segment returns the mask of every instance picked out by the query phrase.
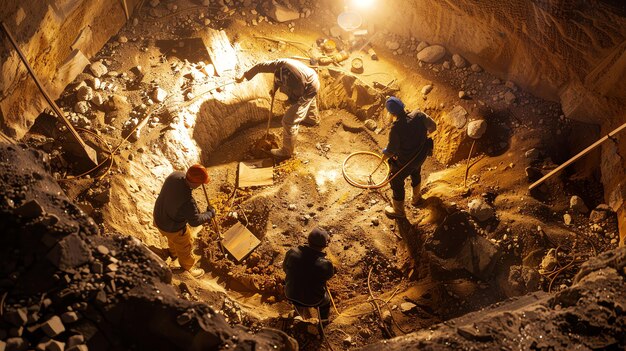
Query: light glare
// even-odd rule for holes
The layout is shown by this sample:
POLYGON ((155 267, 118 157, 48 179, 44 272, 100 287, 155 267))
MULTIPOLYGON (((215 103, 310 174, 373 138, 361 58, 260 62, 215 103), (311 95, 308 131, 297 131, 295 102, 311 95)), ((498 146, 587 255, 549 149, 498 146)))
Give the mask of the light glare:
POLYGON ((352 0, 352 3, 355 7, 363 9, 369 8, 373 5, 375 0, 352 0))

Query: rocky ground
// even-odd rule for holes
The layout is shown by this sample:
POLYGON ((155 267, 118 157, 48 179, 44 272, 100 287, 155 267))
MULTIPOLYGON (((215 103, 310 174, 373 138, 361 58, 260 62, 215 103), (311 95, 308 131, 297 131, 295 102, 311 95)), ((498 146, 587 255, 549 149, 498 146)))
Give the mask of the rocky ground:
MULTIPOLYGON (((285 336, 272 330, 249 340, 241 330, 281 329, 296 339, 302 349, 321 348, 325 344, 314 321, 294 320, 282 295, 282 259, 289 248, 304 243, 308 231, 317 224, 329 229, 333 237, 328 253, 338 268, 337 276, 328 283, 336 305, 324 335, 335 348, 356 348, 425 328, 511 297, 541 290, 564 293, 584 261, 617 246, 616 216, 603 202, 596 172, 597 154, 589 157, 529 195, 527 185, 594 140, 594 128, 563 119, 559 105, 536 98, 439 45, 430 45, 421 39, 375 35, 371 38, 379 60, 360 50, 351 54, 363 60, 365 71, 361 74, 350 73, 350 59, 320 68, 322 121, 319 127, 302 128, 296 158, 276 165, 273 186, 236 190, 237 162, 253 158, 250 145, 264 137, 269 105, 269 81, 260 77, 240 85, 231 84, 234 76, 258 60, 317 52, 316 39, 341 36, 333 12, 304 1, 283 12, 252 1, 198 2, 152 0, 145 3, 139 14, 101 50, 90 66, 65 91, 59 101, 83 137, 100 151, 101 166, 93 171, 64 154, 64 136, 50 116, 42 115, 24 141, 50 160, 48 171, 39 173, 59 194, 52 204, 70 207, 88 225, 89 233, 68 233, 72 266, 44 272, 51 284, 26 292, 9 285, 5 310, 33 309, 44 294, 73 291, 66 300, 53 295, 51 308, 15 327, 13 316, 5 322, 7 335, 35 345, 47 340, 34 325, 74 311, 90 327, 104 321, 115 328, 60 333, 57 341, 67 343, 72 335, 82 334, 90 348, 129 344, 127 328, 147 313, 170 321, 180 335, 146 338, 146 347, 162 346, 173 340, 240 345, 257 342, 260 349, 285 336), (391 221, 381 213, 389 197, 387 187, 375 192, 348 186, 341 176, 341 164, 350 153, 361 150, 379 152, 386 144, 389 121, 381 109, 386 94, 399 94, 409 107, 421 107, 438 121, 434 154, 423 167, 425 205, 410 209, 408 220, 391 221), (150 223, 153 202, 163 180, 171 171, 199 161, 209 167, 213 181, 208 187, 211 201, 218 209, 220 232, 241 221, 261 240, 261 245, 240 264, 224 254, 216 242, 218 235, 212 226, 199 231, 196 242, 206 276, 196 280, 175 268, 163 240, 150 223), (224 29, 239 56, 237 69, 218 75, 201 39, 207 29, 224 29), (148 310, 147 303, 165 304, 165 313, 148 310), (160 257, 151 261, 143 243, 160 257), (134 312, 118 313, 137 302, 134 312)), ((6 212, 16 229, 24 219, 12 215, 32 198, 27 188, 7 197, 6 212)), ((47 262, 33 251, 33 255, 4 255, 7 282, 19 267, 29 267, 33 258, 47 262)), ((281 97, 275 105, 271 132, 278 134, 286 102, 281 97)), ((33 181, 29 169, 10 171, 6 160, 7 179, 23 174, 14 189, 33 181)), ((56 232, 55 224, 45 220, 36 233, 56 232)), ((32 217, 39 224, 50 210, 40 203, 45 210, 32 217)), ((153 333, 171 325, 165 323, 145 332, 153 333)), ((8 253, 17 243, 8 235, 8 253)), ((202 208, 206 202, 201 193, 195 195, 202 208)), ((363 160, 363 168, 376 163, 376 159, 363 160)), ((54 246, 58 240, 41 244, 54 246)))

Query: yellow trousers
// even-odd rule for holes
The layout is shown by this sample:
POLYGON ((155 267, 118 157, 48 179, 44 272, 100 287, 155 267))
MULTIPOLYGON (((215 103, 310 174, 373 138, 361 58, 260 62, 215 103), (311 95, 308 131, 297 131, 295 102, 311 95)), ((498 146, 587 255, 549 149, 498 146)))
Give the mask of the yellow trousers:
POLYGON ((188 270, 194 266, 197 260, 192 251, 192 234, 190 226, 187 224, 183 229, 177 232, 166 232, 159 229, 160 233, 167 238, 169 248, 178 258, 179 264, 183 269, 188 270))

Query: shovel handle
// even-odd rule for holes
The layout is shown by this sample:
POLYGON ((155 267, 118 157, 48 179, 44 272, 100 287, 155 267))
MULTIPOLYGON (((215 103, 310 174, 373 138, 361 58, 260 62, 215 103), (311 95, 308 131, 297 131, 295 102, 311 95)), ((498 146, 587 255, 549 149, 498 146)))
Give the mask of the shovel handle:
POLYGON ((268 114, 268 119, 266 131, 266 140, 268 139, 270 126, 271 118, 273 114, 273 108, 276 92, 276 90, 273 90, 273 92, 271 98, 270 108, 268 114))

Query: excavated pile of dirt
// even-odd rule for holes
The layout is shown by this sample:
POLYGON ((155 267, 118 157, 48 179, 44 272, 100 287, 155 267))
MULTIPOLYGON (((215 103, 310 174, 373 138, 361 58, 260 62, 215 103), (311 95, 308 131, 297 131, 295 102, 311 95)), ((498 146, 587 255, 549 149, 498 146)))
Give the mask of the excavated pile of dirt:
POLYGON ((584 350, 620 350, 626 348, 626 340, 624 333, 626 326, 626 288, 625 284, 626 270, 626 248, 619 248, 604 253, 586 262, 575 277, 573 285, 554 295, 543 293, 535 293, 512 299, 403 337, 366 346, 363 350, 403 350, 417 348, 421 350, 458 349, 473 350, 515 349, 556 350, 578 348, 584 350))
POLYGON ((132 349, 169 350, 176 349, 199 350, 216 349, 249 350, 291 349, 289 337, 280 332, 257 327, 255 335, 243 327, 230 327, 217 311, 203 303, 194 303, 179 299, 176 291, 171 284, 172 274, 168 267, 139 241, 129 236, 115 233, 100 233, 92 219, 66 197, 50 174, 50 165, 48 155, 39 151, 29 150, 23 145, 3 145, 0 149, 0 193, 4 194, 0 200, 0 298, 0 349, 13 350, 41 349, 52 350, 125 350, 132 349))

